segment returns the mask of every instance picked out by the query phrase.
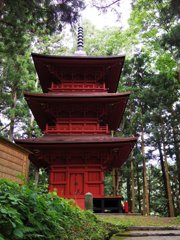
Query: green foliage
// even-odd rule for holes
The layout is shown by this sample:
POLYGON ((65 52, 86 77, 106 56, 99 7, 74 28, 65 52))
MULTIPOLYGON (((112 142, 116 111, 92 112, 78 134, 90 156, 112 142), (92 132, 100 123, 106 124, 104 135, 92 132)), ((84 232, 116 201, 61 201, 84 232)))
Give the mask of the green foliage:
POLYGON ((73 23, 77 21, 79 10, 84 8, 84 4, 83 1, 72 0, 64 1, 60 1, 56 3, 51 0, 43 1, 45 0, 35 1, 29 1, 19 0, 15 1, 11 0, 7 0, 1 2, 0 23, 1 36, 4 40, 5 50, 14 55, 17 51, 23 53, 26 49, 27 45, 30 44, 35 36, 42 36, 42 34, 51 34, 56 31, 61 31, 63 23, 73 23))
MULTIPOLYGON (((177 127, 179 115, 179 83, 176 59, 178 51, 179 28, 177 22, 178 15, 171 11, 172 3, 178 2, 169 0, 165 1, 158 0, 157 2, 152 1, 138 0, 134 2, 133 9, 129 23, 130 27, 125 32, 118 29, 103 29, 103 31, 99 31, 88 24, 85 28, 85 44, 86 52, 90 55, 116 55, 126 49, 126 58, 122 76, 119 82, 118 91, 120 92, 131 91, 130 99, 125 114, 126 115, 120 126, 121 132, 115 134, 119 136, 128 136, 137 135, 141 136, 143 127, 145 138, 145 154, 148 180, 150 179, 149 185, 151 214, 163 215, 167 215, 167 200, 165 194, 165 188, 163 182, 162 167, 160 167, 160 151, 162 148, 162 126, 161 122, 163 116, 164 126, 165 143, 167 152, 163 152, 163 161, 165 153, 169 163, 173 163, 174 168, 170 176, 171 185, 176 184, 176 189, 180 181, 173 177, 178 167, 178 158, 179 154, 178 141, 178 131, 177 127), (153 172, 149 167, 153 164, 153 172), (151 148, 151 154, 147 151, 151 148)), ((138 143, 134 150, 134 170, 136 211, 142 212, 143 192, 142 164, 144 157, 141 152, 141 137, 139 137, 138 143)), ((121 177, 120 190, 124 197, 128 198, 129 206, 131 206, 131 173, 130 164, 126 163, 119 173, 121 177)), ((105 193, 109 196, 112 192, 112 178, 111 174, 106 174, 105 181, 105 193)), ((178 201, 175 196, 174 201, 176 207, 178 201)))
POLYGON ((0 184, 0 239, 6 239, 10 240, 19 239, 68 239, 68 240, 75 239, 95 239, 93 240, 104 239, 108 236, 108 228, 102 222, 98 221, 94 214, 88 211, 81 211, 78 207, 74 206, 74 202, 69 200, 63 199, 59 197, 54 193, 47 193, 36 187, 24 185, 23 187, 15 183, 1 179, 0 184))
POLYGON ((180 56, 180 24, 175 25, 177 26, 172 27, 168 33, 162 35, 161 44, 164 48, 165 50, 169 50, 173 49, 175 53, 175 57, 178 59, 180 56))
POLYGON ((84 24, 85 34, 84 32, 85 37, 84 42, 85 40, 85 50, 88 56, 106 56, 117 55, 122 49, 124 45, 124 35, 120 32, 118 28, 105 28, 101 31, 96 29, 95 26, 94 26, 87 21, 84 24))
POLYGON ((33 126, 33 121, 23 97, 23 91, 37 91, 37 85, 35 72, 33 68, 30 53, 33 49, 42 53, 53 52, 60 53, 65 50, 61 43, 61 37, 54 35, 55 31, 58 35, 61 31, 64 24, 72 24, 76 23, 79 15, 79 11, 84 8, 84 2, 75 0, 59 1, 46 0, 34 1, 29 1, 19 0, 15 1, 11 0, 4 0, 0 2, 0 83, 0 118, 4 120, 0 123, 5 125, 0 129, 3 135, 12 140, 15 137, 19 137, 19 132, 28 132, 24 134, 30 136, 33 126), (53 46, 50 47, 50 42, 53 41, 53 46), (27 131, 24 130, 27 126, 27 131))
POLYGON ((140 42, 146 45, 146 49, 149 45, 151 52, 152 50, 152 46, 154 47, 159 45, 159 49, 163 47, 166 51, 171 53, 173 59, 179 59, 179 45, 180 33, 179 20, 180 14, 178 6, 179 2, 178 0, 166 0, 168 1, 158 0, 157 1, 149 0, 148 2, 144 0, 138 0, 134 1, 133 8, 129 22, 130 24, 130 28, 129 30, 131 34, 130 37, 134 43, 134 39, 139 40, 135 43, 137 44, 140 42))
POLYGON ((112 173, 111 172, 107 172, 105 173, 104 186, 104 192, 106 196, 111 196, 113 191, 112 186, 112 173))

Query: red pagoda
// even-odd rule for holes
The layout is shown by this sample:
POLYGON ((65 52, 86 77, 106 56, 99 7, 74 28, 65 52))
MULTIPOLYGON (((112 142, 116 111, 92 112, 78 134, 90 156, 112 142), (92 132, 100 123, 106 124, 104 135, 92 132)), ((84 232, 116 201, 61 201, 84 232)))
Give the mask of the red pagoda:
POLYGON ((125 138, 111 136, 111 131, 116 131, 120 125, 130 92, 116 93, 118 84, 124 61, 125 56, 107 57, 69 56, 49 56, 37 54, 32 54, 38 76, 43 93, 25 93, 26 100, 39 126, 44 134, 42 137, 29 139, 16 139, 16 143, 31 151, 30 160, 34 163, 37 168, 44 167, 48 169, 49 175, 49 191, 56 190, 58 195, 65 198, 75 199, 77 205, 84 209, 84 197, 87 192, 92 193, 94 201, 94 210, 98 212, 104 212, 107 207, 115 211, 122 212, 119 207, 121 196, 110 197, 104 196, 104 173, 110 169, 115 168, 120 168, 122 164, 126 161, 133 147, 137 140, 135 137, 125 138))

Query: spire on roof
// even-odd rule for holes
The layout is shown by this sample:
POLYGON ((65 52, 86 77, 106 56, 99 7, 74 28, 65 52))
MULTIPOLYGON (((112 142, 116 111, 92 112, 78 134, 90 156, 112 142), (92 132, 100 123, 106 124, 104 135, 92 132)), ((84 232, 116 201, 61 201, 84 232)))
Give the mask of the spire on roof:
POLYGON ((83 27, 81 25, 81 20, 79 23, 78 29, 77 44, 77 50, 75 51, 75 55, 77 55, 82 56, 87 55, 85 51, 84 50, 84 38, 83 27))

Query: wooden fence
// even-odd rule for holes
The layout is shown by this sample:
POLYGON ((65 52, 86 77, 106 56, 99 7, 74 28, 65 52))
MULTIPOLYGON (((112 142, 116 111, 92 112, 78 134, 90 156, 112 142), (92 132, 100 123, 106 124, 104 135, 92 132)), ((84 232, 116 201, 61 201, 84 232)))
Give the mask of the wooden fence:
POLYGON ((27 150, 1 137, 0 138, 0 178, 3 178, 11 180, 16 182, 20 184, 23 184, 23 180, 19 178, 18 177, 18 176, 22 176, 26 179, 27 179, 29 170, 29 161, 28 156, 30 152, 27 150))

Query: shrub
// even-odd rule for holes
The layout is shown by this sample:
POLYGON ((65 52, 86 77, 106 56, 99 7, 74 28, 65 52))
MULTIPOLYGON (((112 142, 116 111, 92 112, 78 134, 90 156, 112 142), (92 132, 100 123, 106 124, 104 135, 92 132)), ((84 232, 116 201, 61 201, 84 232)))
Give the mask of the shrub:
POLYGON ((44 239, 53 240, 57 239, 80 240, 92 239, 96 240, 105 239, 108 235, 108 229, 106 229, 105 224, 97 220, 96 216, 92 213, 88 211, 83 211, 73 204, 73 202, 59 197, 54 193, 45 193, 40 189, 36 187, 26 185, 22 186, 7 180, 0 179, 0 240, 9 239, 7 240, 26 239, 44 239))

